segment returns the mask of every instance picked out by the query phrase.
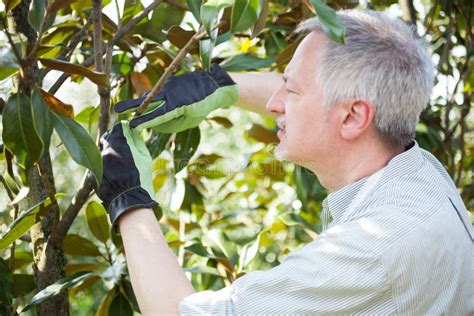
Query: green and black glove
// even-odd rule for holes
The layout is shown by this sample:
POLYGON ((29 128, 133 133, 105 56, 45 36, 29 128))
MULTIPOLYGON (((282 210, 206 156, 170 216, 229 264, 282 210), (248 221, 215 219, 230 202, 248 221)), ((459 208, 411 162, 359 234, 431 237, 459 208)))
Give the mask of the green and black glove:
MULTIPOLYGON (((227 107, 235 103, 238 99, 238 87, 230 77, 220 66, 213 64, 210 71, 197 71, 177 76, 170 77, 142 115, 134 118, 130 122, 130 126, 140 130, 144 128, 152 127, 159 132, 168 133, 175 133, 198 126, 200 122, 206 118, 210 112, 218 108, 227 107)), ((137 99, 125 100, 118 103, 114 106, 114 110, 119 113, 127 112, 136 110, 146 97, 146 96, 137 99)))
POLYGON ((138 208, 154 208, 158 207, 158 203, 153 199, 154 193, 152 182, 152 159, 147 148, 141 137, 140 132, 130 128, 128 122, 123 121, 113 126, 112 130, 106 133, 101 137, 99 146, 101 151, 103 163, 103 176, 100 185, 96 190, 97 194, 102 201, 109 214, 111 222, 114 226, 119 217, 126 212, 138 208))

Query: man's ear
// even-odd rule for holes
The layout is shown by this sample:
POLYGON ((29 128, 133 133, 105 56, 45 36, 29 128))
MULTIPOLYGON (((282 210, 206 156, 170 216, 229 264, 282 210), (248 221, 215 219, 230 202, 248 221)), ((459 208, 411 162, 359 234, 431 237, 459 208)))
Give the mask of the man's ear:
POLYGON ((358 137, 363 134, 372 124, 374 118, 375 112, 375 108, 372 103, 365 100, 355 100, 345 105, 344 108, 340 131, 342 138, 346 140, 352 140, 358 137))

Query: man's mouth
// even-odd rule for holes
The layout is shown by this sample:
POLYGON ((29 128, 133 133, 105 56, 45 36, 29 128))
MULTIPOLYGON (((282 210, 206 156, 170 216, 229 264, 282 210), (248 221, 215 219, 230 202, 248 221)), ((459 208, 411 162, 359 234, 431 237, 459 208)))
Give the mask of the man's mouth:
POLYGON ((277 125, 279 129, 278 134, 283 133, 287 132, 286 131, 286 123, 283 118, 279 117, 277 117, 276 122, 277 120, 277 125))

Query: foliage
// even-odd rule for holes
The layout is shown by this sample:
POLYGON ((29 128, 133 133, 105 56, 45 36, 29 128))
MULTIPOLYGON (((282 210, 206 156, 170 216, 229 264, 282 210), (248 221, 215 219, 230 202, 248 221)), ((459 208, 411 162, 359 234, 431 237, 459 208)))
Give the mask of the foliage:
MULTIPOLYGON (((93 41, 93 26, 88 20, 92 12, 92 1, 32 1, 28 20, 40 39, 37 45, 28 45, 24 34, 5 27, 12 14, 23 2, 3 0, 0 23, 5 35, 0 50, 0 86, 6 93, 0 103, 2 112, 1 181, 6 190, 0 199, 9 202, 0 211, 1 234, 0 247, 0 312, 12 315, 14 310, 26 310, 69 288, 70 312, 101 315, 131 314, 139 309, 127 274, 121 238, 110 226, 104 208, 93 195, 85 198, 81 212, 60 245, 66 254, 65 276, 45 289, 38 288, 32 277, 34 252, 27 232, 34 224, 43 220, 54 205, 58 204, 62 214, 77 202, 72 198, 80 190, 82 175, 89 170, 99 180, 102 172, 99 153, 94 141, 99 133, 98 125, 105 118, 99 109, 108 103, 91 104, 74 115, 72 107, 57 98, 54 85, 47 90, 42 81, 50 70, 70 74, 72 82, 80 82, 86 78, 97 85, 101 95, 109 93, 113 102, 142 95, 163 75, 178 53, 201 27, 207 33, 179 64, 178 73, 208 67, 213 60, 229 71, 268 70, 282 71, 302 38, 291 35, 298 22, 317 14, 330 39, 343 43, 344 32, 332 9, 359 7, 358 0, 266 0, 211 0, 163 1, 136 23, 131 22, 146 9, 141 2, 126 0, 117 5, 120 22, 102 12, 102 34, 106 44, 112 42, 113 52, 110 67, 91 69, 93 53, 98 49, 93 41), (25 198, 30 188, 29 171, 40 168, 41 160, 51 153, 56 191, 44 185, 48 196, 34 203, 25 198), (23 81, 26 68, 37 72, 33 85, 26 89, 23 81), (129 30, 118 36, 128 23, 132 23, 129 30)), ((306 169, 276 160, 273 155, 276 124, 268 119, 236 109, 216 111, 196 129, 174 134, 162 134, 152 130, 142 132, 153 158, 153 183, 164 214, 161 220, 166 239, 189 275, 196 290, 219 289, 252 270, 273 268, 290 251, 313 239, 321 229, 320 208, 326 193, 313 174, 306 169)), ((422 115, 417 137, 420 145, 435 154, 444 164, 458 186, 468 208, 474 209, 474 142, 472 109, 472 93, 474 89, 473 10, 471 0, 434 1, 424 0, 415 6, 419 12, 418 30, 428 41, 438 63, 437 86, 429 107, 422 115)), ((397 8, 396 1, 370 0, 366 7, 382 10, 388 7, 397 8)), ((128 119, 126 114, 115 119, 128 119)))

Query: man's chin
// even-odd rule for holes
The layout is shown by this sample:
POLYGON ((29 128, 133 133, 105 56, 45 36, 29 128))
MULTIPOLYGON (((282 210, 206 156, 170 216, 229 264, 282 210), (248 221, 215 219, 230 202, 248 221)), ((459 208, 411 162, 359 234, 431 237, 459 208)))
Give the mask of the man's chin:
POLYGON ((274 154, 276 159, 280 161, 291 161, 291 160, 286 149, 282 147, 281 142, 275 149, 274 154))

